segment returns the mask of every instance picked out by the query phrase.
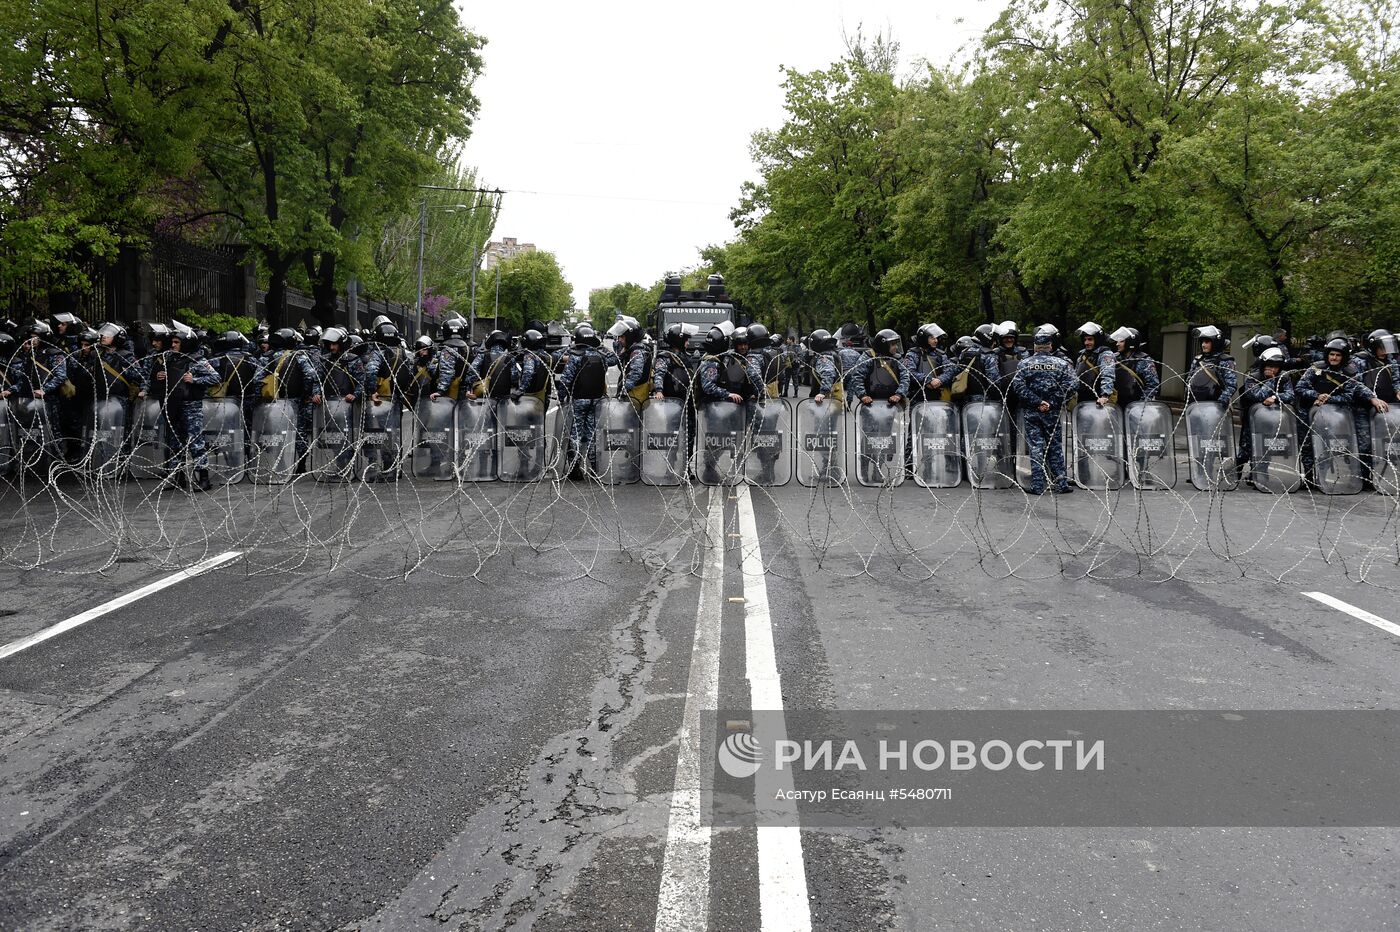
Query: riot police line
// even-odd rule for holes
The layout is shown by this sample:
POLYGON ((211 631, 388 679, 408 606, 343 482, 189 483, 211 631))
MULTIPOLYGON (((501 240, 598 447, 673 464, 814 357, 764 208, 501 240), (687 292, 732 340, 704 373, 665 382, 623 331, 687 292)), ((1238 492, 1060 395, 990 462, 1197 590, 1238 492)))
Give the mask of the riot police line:
MULTIPOLYGON (((975 489, 1173 490, 1180 480, 1175 415, 1156 395, 1162 381, 1132 327, 1106 334, 1092 321, 1075 333, 1085 343, 1072 362, 1053 328, 1039 328, 1027 353, 1012 322, 989 326, 943 350, 937 325, 922 326, 907 354, 894 331, 880 331, 869 348, 818 329, 807 338, 802 365, 811 396, 794 404, 778 395, 776 367, 788 363, 762 326, 720 326, 703 335, 683 327, 654 341, 628 317, 609 330, 616 352, 603 349, 601 335, 581 324, 569 349, 551 354, 535 330, 514 341, 498 331, 473 348, 460 318, 447 321, 439 338, 408 346, 384 319, 366 333, 276 331, 208 338, 178 324, 152 329, 149 351, 137 360, 120 325, 63 334, 36 320, 17 341, 3 333, 7 404, 0 407, 0 478, 53 476, 170 481, 199 489, 250 482, 278 486, 305 476, 324 483, 394 481, 404 477, 454 482, 534 482, 586 476, 607 485, 785 485, 956 488, 966 481, 975 489), (1041 380, 1051 387, 1048 401, 1029 405, 1041 380), (603 372, 620 369, 617 391, 608 392, 603 372)), ((1355 494, 1366 485, 1394 494, 1400 481, 1400 414, 1383 404, 1394 393, 1395 337, 1371 335, 1380 366, 1350 367, 1352 351, 1328 341, 1308 366, 1290 365, 1279 347, 1258 345, 1261 362, 1279 362, 1238 374, 1216 327, 1196 331, 1199 352, 1185 381, 1186 480, 1200 491, 1233 490, 1247 467, 1250 485, 1264 492, 1292 493, 1307 483, 1324 494, 1355 494)))

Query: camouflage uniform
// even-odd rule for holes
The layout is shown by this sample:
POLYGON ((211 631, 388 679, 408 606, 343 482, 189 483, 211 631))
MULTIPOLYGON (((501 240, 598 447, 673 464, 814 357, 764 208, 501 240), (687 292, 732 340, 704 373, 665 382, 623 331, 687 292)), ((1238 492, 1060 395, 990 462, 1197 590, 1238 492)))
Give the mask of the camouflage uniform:
POLYGON ((608 351, 589 346, 577 345, 569 347, 565 368, 557 382, 560 399, 571 402, 571 433, 572 453, 569 472, 573 471, 582 462, 586 469, 593 470, 595 462, 594 452, 597 409, 606 392, 606 369, 617 364, 616 357, 608 351))
POLYGON ((203 356, 168 351, 150 355, 143 360, 141 378, 148 396, 154 395, 161 403, 162 420, 170 438, 171 462, 168 468, 179 469, 186 451, 197 470, 208 469, 204 432, 203 400, 207 389, 220 383, 218 373, 203 356), (190 383, 183 380, 186 374, 192 377, 190 383), (162 379, 156 376, 162 373, 166 376, 162 379))
POLYGON ((276 349, 264 359, 253 380, 253 392, 260 395, 264 381, 277 370, 284 357, 291 357, 283 367, 282 382, 278 389, 279 398, 291 398, 286 392, 287 368, 294 366, 298 369, 302 383, 299 395, 291 399, 297 407, 296 448, 297 461, 301 462, 306 455, 314 423, 314 407, 310 399, 322 395, 321 379, 305 349, 276 349))
POLYGON ((1066 399, 1079 383, 1068 362, 1050 353, 1039 353, 1020 360, 1010 383, 1010 395, 1020 404, 1024 419, 1027 449, 1031 462, 1031 492, 1038 495, 1046 489, 1046 462, 1057 493, 1069 490, 1065 467, 1061 423, 1061 410, 1066 399), (1047 403, 1050 409, 1042 412, 1039 408, 1040 403, 1047 403))
POLYGON ((909 374, 909 389, 913 396, 913 401, 932 401, 939 400, 941 393, 950 389, 956 370, 954 363, 942 349, 915 346, 904 353, 901 361, 904 368, 909 374), (929 388, 929 383, 936 379, 941 381, 938 389, 929 388))

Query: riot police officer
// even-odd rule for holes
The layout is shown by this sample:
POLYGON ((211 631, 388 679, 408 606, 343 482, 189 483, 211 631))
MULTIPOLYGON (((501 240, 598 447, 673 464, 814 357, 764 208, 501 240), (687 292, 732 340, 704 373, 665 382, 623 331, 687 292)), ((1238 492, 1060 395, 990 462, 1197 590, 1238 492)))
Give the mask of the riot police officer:
POLYGON ((877 399, 886 401, 890 406, 900 405, 909 394, 910 373, 901 360, 899 335, 892 329, 882 329, 877 333, 873 342, 873 355, 865 358, 853 370, 846 373, 845 379, 850 395, 868 407, 877 399))
POLYGON ((922 401, 950 400, 955 366, 940 345, 940 341, 947 333, 935 323, 929 322, 919 327, 915 334, 912 347, 903 355, 902 363, 910 378, 910 393, 915 402, 922 401))
POLYGON ((323 390, 319 373, 301 344, 299 335, 292 328, 280 328, 268 336, 270 352, 261 362, 258 372, 254 375, 254 391, 263 400, 291 399, 297 410, 295 448, 298 470, 306 459, 313 424, 314 406, 321 403, 323 390))
POLYGON ((689 339, 697 334, 699 328, 693 324, 676 323, 671 325, 662 337, 663 348, 657 353, 653 366, 652 386, 654 399, 669 398, 683 401, 688 398, 696 367, 692 365, 692 361, 687 349, 689 339))
POLYGON ((1130 327, 1120 327, 1108 335, 1116 347, 1114 372, 1115 378, 1115 388, 1119 405, 1125 407, 1138 401, 1155 401, 1160 390, 1160 381, 1156 361, 1146 352, 1140 331, 1130 327))
POLYGON ((1053 336, 1048 330, 1038 330, 1033 337, 1034 354, 1019 361, 1007 393, 1019 403, 1023 416, 1027 449, 1031 463, 1031 487, 1027 490, 1033 494, 1043 494, 1047 486, 1046 466, 1054 493, 1065 494, 1074 491, 1068 482, 1064 458, 1061 413, 1064 403, 1079 383, 1069 363, 1053 354, 1053 336))
MULTIPOLYGON (((1323 364, 1310 366, 1296 385, 1295 396, 1305 405, 1337 405, 1345 408, 1354 415, 1359 411, 1364 412, 1367 405, 1380 412, 1388 411, 1389 405, 1374 393, 1350 368, 1350 345, 1345 338, 1334 338, 1325 345, 1326 359, 1323 364)), ((1357 445, 1363 479, 1369 481, 1371 442, 1370 430, 1358 431, 1357 445)), ((1305 451, 1312 444, 1304 444, 1305 451)))
POLYGON ((1191 362, 1186 378, 1186 400, 1188 404, 1200 401, 1216 401, 1228 408, 1237 390, 1237 372, 1234 358, 1228 353, 1228 341, 1224 339, 1218 326, 1197 327, 1198 352, 1191 362))
POLYGON ((1240 393, 1242 417, 1242 428, 1236 462, 1237 474, 1246 465, 1253 465, 1254 456, 1251 420, 1255 406, 1261 405, 1270 408, 1294 404, 1294 388, 1292 379, 1285 372, 1287 357, 1277 345, 1270 345, 1260 351, 1256 365, 1245 374, 1243 389, 1240 393))
POLYGON ((589 323, 580 323, 575 329, 565 368, 557 381, 561 401, 571 405, 571 435, 572 449, 568 472, 571 477, 591 475, 595 469, 595 438, 598 408, 606 393, 606 374, 608 368, 616 363, 615 356, 602 349, 602 339, 589 323))
MULTIPOLYGON (((747 414, 764 391, 761 372, 746 354, 749 337, 747 330, 742 328, 734 330, 735 348, 730 349, 730 337, 721 328, 713 327, 707 334, 696 380, 696 402, 701 407, 718 402, 726 401, 743 406, 747 414)), ((720 479, 717 473, 717 450, 701 450, 702 481, 716 484, 720 479)))
POLYGON ((170 350, 151 354, 143 370, 143 389, 138 397, 152 396, 160 401, 163 425, 170 439, 171 458, 167 480, 182 488, 189 487, 182 461, 187 453, 194 467, 194 487, 202 492, 211 489, 204 435, 203 402, 207 389, 218 384, 219 376, 202 354, 198 339, 193 329, 177 323, 168 337, 170 350))
POLYGON ((1095 401, 1101 408, 1115 401, 1116 383, 1116 355, 1109 344, 1109 338, 1102 326, 1093 321, 1088 321, 1076 330, 1076 335, 1081 339, 1082 345, 1075 364, 1075 372, 1079 385, 1077 392, 1077 403, 1095 401))
POLYGON ((629 316, 621 316, 606 333, 612 338, 623 371, 618 386, 618 397, 628 396, 639 411, 650 393, 653 363, 652 345, 646 340, 644 331, 638 321, 629 316))
POLYGON ((1008 320, 994 326, 991 331, 996 345, 982 356, 982 365, 987 384, 987 396, 993 400, 1013 400, 1009 394, 1010 383, 1022 360, 1028 357, 1027 351, 1018 345, 1018 332, 1016 322, 1008 320))

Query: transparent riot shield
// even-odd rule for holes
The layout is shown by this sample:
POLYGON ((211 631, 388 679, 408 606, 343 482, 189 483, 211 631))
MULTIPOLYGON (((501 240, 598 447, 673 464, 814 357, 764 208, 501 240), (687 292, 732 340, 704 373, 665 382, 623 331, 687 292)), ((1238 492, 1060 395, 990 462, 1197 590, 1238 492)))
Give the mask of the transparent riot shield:
POLYGON ((1174 426, 1170 408, 1166 404, 1156 401, 1139 401, 1128 405, 1124 412, 1126 447, 1126 463, 1129 477, 1134 487, 1140 490, 1162 490, 1174 488, 1178 479, 1174 439, 1174 426))
POLYGON ((138 400, 135 404, 132 431, 132 449, 128 469, 130 477, 138 480, 163 479, 170 465, 171 455, 163 422, 161 402, 148 398, 138 400))
POLYGON ((702 404, 697 412, 697 440, 694 466, 697 479, 703 484, 712 486, 736 484, 744 477, 743 441, 747 425, 745 406, 726 401, 712 401, 702 404))
POLYGON ((361 409, 358 403, 347 402, 342 398, 326 398, 323 403, 314 407, 312 438, 310 448, 310 470, 318 482, 352 482, 359 477, 359 421, 361 409))
POLYGON ((1314 457, 1314 482, 1322 493, 1330 495, 1349 495, 1359 493, 1363 487, 1363 477, 1354 422, 1351 409, 1344 405, 1324 404, 1314 406, 1311 410, 1310 438, 1314 457))
POLYGON ((556 398, 551 398, 545 413, 545 431, 546 437, 544 477, 551 480, 563 480, 568 470, 572 412, 571 408, 556 398))
POLYGON ((928 488, 954 488, 962 482, 962 467, 957 412, 951 403, 932 401, 919 404, 913 408, 911 432, 912 460, 914 481, 920 486, 928 488))
POLYGON ((363 477, 366 481, 397 481, 403 464, 404 422, 402 406, 395 400, 382 400, 378 405, 371 402, 364 407, 364 420, 360 437, 363 477))
POLYGON ((642 412, 641 482, 654 486, 674 486, 682 484, 687 475, 688 451, 685 402, 679 399, 666 398, 649 400, 642 412))
POLYGON ((47 476, 51 465, 59 458, 55 440, 54 428, 46 403, 41 399, 20 399, 13 409, 14 419, 13 423, 14 441, 17 452, 17 467, 41 476, 47 476))
POLYGON ((855 409, 854 456, 857 483, 869 487, 894 487, 902 484, 905 478, 904 459, 904 441, 906 418, 903 409, 879 398, 869 405, 858 404, 855 409))
POLYGON ((261 484, 284 484, 294 479, 296 467, 297 400, 285 398, 263 403, 255 408, 250 426, 251 446, 253 454, 252 468, 253 482, 261 484))
POLYGON ((1014 486, 1016 465, 1012 447, 1010 418, 1006 416, 1002 404, 995 402, 972 402, 965 406, 963 412, 963 431, 967 466, 970 484, 977 489, 1007 489, 1014 486))
POLYGON ((1229 409, 1224 405, 1214 401, 1198 401, 1186 406, 1183 415, 1186 422, 1190 468, 1190 482, 1201 491, 1233 490, 1236 486, 1234 428, 1229 409))
POLYGON ((461 399, 457 404, 455 437, 457 442, 455 450, 458 476, 465 482, 495 481, 497 469, 497 439, 496 402, 488 398, 461 399))
POLYGON ((203 403, 204 428, 203 432, 209 467, 209 478, 213 485, 230 485, 242 482, 246 471, 245 439, 245 427, 240 403, 237 398, 227 398, 206 399, 203 403))
POLYGON ((1116 405, 1101 406, 1091 401, 1075 406, 1072 417, 1075 456, 1072 461, 1074 482, 1083 489, 1097 491, 1116 491, 1124 485, 1123 432, 1122 413, 1116 405))
POLYGON ((120 468, 127 426, 126 407, 121 400, 109 398, 94 403, 89 418, 83 425, 85 455, 85 463, 90 473, 101 478, 115 478, 120 468))
MULTIPOLYGON (((1385 413, 1371 411, 1372 448, 1372 483, 1377 492, 1393 495, 1400 494, 1400 407, 1393 406, 1385 413)), ((4 465, 0 464, 0 473, 4 465)))
POLYGON ((1277 494, 1289 493, 1298 489, 1302 482, 1295 412, 1286 406, 1256 404, 1251 407, 1249 414, 1251 442, 1253 458, 1249 466, 1250 484, 1259 491, 1277 494))
POLYGON ((750 420, 746 443, 748 449, 744 461, 745 478, 751 483, 762 486, 782 486, 790 481, 792 473, 791 443, 792 429, 792 410, 784 399, 765 398, 759 400, 750 420))
POLYGON ((6 401, 0 401, 0 478, 8 478, 14 474, 17 468, 18 456, 11 405, 6 401))
POLYGON ((635 483, 641 478, 641 419, 632 401, 627 398, 606 398, 598 405, 595 435, 595 450, 598 478, 603 484, 616 485, 635 483))
POLYGON ((843 405, 830 398, 817 402, 809 398, 800 401, 796 408, 795 431, 796 474, 800 484, 808 487, 842 485, 847 481, 845 457, 846 411, 843 405))
POLYGON ((518 400, 508 398, 499 402, 497 417, 500 426, 498 432, 498 479, 509 482, 526 482, 539 481, 544 475, 546 448, 545 423, 545 406, 536 397, 523 397, 518 400))
POLYGON ((428 478, 439 481, 451 481, 456 477, 453 472, 456 404, 446 396, 433 401, 425 396, 420 398, 415 409, 412 435, 413 441, 409 463, 411 475, 417 478, 428 478))

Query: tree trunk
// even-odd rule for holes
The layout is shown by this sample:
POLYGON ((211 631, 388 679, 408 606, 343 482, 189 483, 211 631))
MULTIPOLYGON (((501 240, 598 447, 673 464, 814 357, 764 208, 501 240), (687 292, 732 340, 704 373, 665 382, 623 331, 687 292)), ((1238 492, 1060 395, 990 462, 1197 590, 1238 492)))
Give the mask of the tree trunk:
MULTIPOLYGON (((334 253, 322 252, 316 274, 312 280, 314 304, 312 312, 318 322, 323 328, 337 325, 338 310, 337 303, 336 277, 337 257, 334 253)), ((353 329, 358 326, 358 320, 349 320, 349 327, 353 329)))
POLYGON ((287 286, 287 275, 296 257, 294 255, 270 256, 264 254, 269 269, 269 285, 266 296, 267 321, 271 330, 275 330, 288 326, 286 308, 287 286))

